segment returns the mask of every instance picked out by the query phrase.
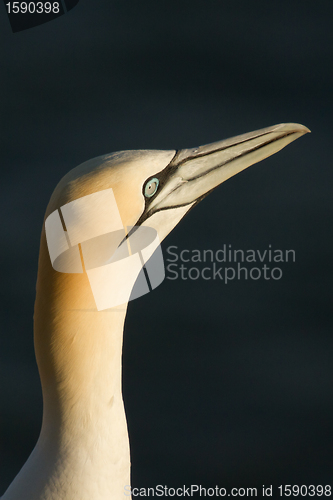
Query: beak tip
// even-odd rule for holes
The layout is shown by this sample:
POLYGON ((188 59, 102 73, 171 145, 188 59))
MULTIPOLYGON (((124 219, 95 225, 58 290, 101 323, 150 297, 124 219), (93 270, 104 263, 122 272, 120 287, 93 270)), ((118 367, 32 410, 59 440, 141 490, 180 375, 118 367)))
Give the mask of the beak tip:
POLYGON ((309 133, 311 133, 311 130, 307 127, 301 124, 297 123, 286 123, 278 125, 278 128, 283 128, 284 130, 296 133, 304 134, 309 133))
POLYGON ((309 133, 311 133, 311 130, 307 127, 303 125, 299 124, 297 124, 300 130, 300 132, 303 132, 304 134, 309 133))

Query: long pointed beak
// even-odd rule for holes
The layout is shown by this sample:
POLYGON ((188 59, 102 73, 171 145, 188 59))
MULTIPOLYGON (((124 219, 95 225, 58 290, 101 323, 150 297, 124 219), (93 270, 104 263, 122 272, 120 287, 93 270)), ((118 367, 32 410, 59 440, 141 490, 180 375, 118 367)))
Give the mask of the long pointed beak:
POLYGON ((184 206, 199 201, 215 188, 226 180, 252 165, 279 151, 291 142, 311 131, 306 127, 300 124, 288 123, 273 126, 207 145, 196 148, 180 150, 166 169, 160 180, 160 189, 157 195, 149 204, 147 216, 157 211, 169 208, 184 206))

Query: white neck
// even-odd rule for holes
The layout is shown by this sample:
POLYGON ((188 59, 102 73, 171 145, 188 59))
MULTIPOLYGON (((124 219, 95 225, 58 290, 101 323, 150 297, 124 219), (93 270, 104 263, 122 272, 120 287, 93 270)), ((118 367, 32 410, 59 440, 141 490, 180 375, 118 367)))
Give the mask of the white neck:
MULTIPOLYGON (((55 275, 49 268, 45 279, 38 278, 35 312, 35 349, 42 385, 44 407, 42 429, 38 442, 28 461, 1 500, 108 500, 124 498, 125 486, 130 485, 130 459, 128 435, 121 390, 121 362, 123 331, 126 308, 116 308, 98 312, 92 305, 90 287, 86 286, 86 275, 55 275), (64 293, 58 294, 59 287, 64 289, 64 293), (71 297, 75 297, 75 302, 70 303, 71 297), (69 293, 75 289, 77 294, 69 293)), ((44 266, 42 257, 39 266, 44 266)))

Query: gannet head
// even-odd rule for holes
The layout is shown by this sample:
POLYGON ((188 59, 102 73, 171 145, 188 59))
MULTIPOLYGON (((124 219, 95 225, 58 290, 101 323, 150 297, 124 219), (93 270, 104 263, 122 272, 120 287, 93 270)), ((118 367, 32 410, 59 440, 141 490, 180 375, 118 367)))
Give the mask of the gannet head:
MULTIPOLYGON (((94 294, 97 310, 103 310, 112 306, 127 303, 134 284, 142 268, 158 245, 179 222, 185 214, 215 188, 232 176, 278 151, 291 142, 310 130, 302 125, 289 123, 278 125, 192 149, 164 151, 144 150, 119 152, 99 157, 86 162, 71 171, 60 181, 51 198, 46 214, 46 236, 53 269, 62 273, 81 273, 85 271, 94 294), (157 233, 156 242, 147 240, 147 226, 157 233), (144 256, 142 250, 149 247, 151 251, 144 256), (145 237, 148 244, 143 243, 145 237), (135 253, 136 257, 129 258, 135 253)), ((57 281, 57 289, 67 293, 72 287, 67 280, 53 275, 50 279, 57 281), (64 284, 59 284, 60 279, 64 284)), ((85 288, 89 297, 89 288, 81 284, 70 300, 66 295, 65 304, 77 303, 85 288)), ((133 291, 136 297, 148 292, 144 293, 133 291)), ((143 286, 147 288, 146 280, 142 278, 143 286)), ((155 286, 163 281, 162 277, 155 286)))
MULTIPOLYGON (((273 126, 207 145, 190 149, 163 151, 150 150, 124 151, 101 156, 85 162, 71 171, 60 181, 51 198, 46 215, 47 216, 54 210, 79 198, 104 190, 112 188, 119 211, 123 226, 150 226, 158 231, 160 242, 173 229, 187 212, 219 185, 229 178, 250 166, 277 152, 291 142, 308 132, 308 128, 300 124, 288 123, 273 126)), ((90 224, 99 224, 95 220, 90 224)))
MULTIPOLYGON (((164 151, 144 150, 119 152, 95 158, 80 165, 65 175, 54 191, 47 209, 45 225, 47 243, 53 269, 48 279, 55 283, 54 290, 63 297, 63 304, 83 306, 82 297, 91 298, 90 288, 87 281, 56 276, 53 271, 63 273, 82 273, 86 271, 98 311, 129 302, 131 290, 136 298, 144 293, 133 291, 133 285, 142 269, 158 245, 179 222, 187 212, 219 185, 232 176, 278 151, 291 142, 310 130, 302 125, 289 123, 278 125, 192 149, 164 151), (152 229, 158 236, 148 241, 152 229), (69 298, 68 294, 73 288, 77 290, 69 298)), ((163 277, 155 280, 156 285, 163 281, 163 277)), ((147 288, 146 280, 142 278, 143 286, 147 288)))

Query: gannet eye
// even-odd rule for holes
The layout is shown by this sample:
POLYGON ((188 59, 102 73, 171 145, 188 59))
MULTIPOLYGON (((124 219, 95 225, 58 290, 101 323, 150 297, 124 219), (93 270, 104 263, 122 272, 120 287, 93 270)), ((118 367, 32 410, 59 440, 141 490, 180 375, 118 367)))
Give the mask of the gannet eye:
POLYGON ((156 192, 158 188, 159 182, 160 181, 156 178, 151 178, 146 184, 144 191, 145 196, 148 198, 152 197, 156 192))

